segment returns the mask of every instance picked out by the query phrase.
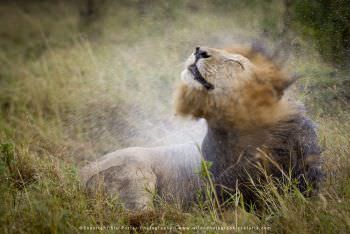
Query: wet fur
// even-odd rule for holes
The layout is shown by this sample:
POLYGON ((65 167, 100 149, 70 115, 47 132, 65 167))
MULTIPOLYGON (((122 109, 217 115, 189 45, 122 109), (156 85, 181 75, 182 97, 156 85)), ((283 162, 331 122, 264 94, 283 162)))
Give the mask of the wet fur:
MULTIPOLYGON (((284 96, 284 92, 294 81, 260 49, 239 47, 225 50, 231 53, 238 53, 249 59, 252 64, 251 77, 235 77, 238 81, 239 90, 234 90, 230 93, 211 93, 201 89, 194 89, 183 83, 179 87, 176 95, 176 110, 180 115, 206 119, 208 124, 208 131, 201 148, 204 158, 214 163, 211 169, 214 181, 217 185, 219 194, 223 194, 223 190, 234 192, 237 185, 247 200, 254 200, 255 198, 251 182, 258 184, 266 177, 263 173, 281 180, 296 179, 298 188, 306 195, 316 194, 323 177, 321 152, 317 139, 315 128, 311 121, 306 117, 302 106, 284 96)), ((209 60, 207 66, 211 66, 209 60)))
POLYGON ((317 142, 317 138, 313 123, 306 117, 296 115, 289 118, 269 126, 262 126, 252 131, 244 131, 236 129, 228 129, 224 126, 220 125, 209 125, 207 134, 202 145, 202 152, 206 160, 213 162, 211 170, 214 180, 217 185, 218 192, 223 200, 235 191, 236 185, 243 194, 245 200, 254 203, 256 200, 255 191, 261 184, 266 179, 266 175, 282 181, 297 180, 299 184, 296 184, 300 191, 306 195, 316 194, 323 177, 321 166, 320 149, 317 142), (228 192, 225 197, 225 190, 228 192))

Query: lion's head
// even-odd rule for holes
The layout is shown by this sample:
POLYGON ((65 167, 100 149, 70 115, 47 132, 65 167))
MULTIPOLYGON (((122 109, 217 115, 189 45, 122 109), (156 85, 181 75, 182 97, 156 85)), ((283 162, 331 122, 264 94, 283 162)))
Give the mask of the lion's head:
POLYGON ((286 73, 261 51, 250 48, 239 47, 224 50, 204 47, 197 47, 186 61, 185 68, 181 75, 182 79, 175 96, 175 101, 176 113, 183 116, 191 116, 195 118, 205 118, 209 122, 218 122, 233 125, 240 128, 273 123, 285 118, 297 112, 296 107, 293 102, 288 101, 284 96, 284 90, 294 81, 286 73))

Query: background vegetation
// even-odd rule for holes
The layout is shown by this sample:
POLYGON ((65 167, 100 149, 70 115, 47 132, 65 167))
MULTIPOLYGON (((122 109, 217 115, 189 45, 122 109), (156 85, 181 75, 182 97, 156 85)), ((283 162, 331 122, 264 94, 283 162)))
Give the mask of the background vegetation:
POLYGON ((138 226, 176 225, 183 226, 269 226, 272 233, 346 233, 350 228, 350 140, 349 77, 347 69, 349 62, 349 1, 226 1, 222 0, 212 1, 152 1, 148 0, 116 1, 74 1, 55 0, 49 1, 3 1, 0 5, 0 223, 1 233, 68 233, 83 232, 79 226, 127 225, 138 226), (107 152, 131 145, 156 145, 183 140, 187 129, 195 123, 182 122, 172 116, 170 95, 179 76, 183 61, 196 45, 203 44, 215 47, 222 47, 238 43, 246 43, 257 38, 272 46, 286 40, 285 49, 290 55, 285 66, 302 76, 293 90, 294 96, 305 103, 309 114, 318 125, 320 142, 324 150, 325 168, 328 175, 320 197, 307 199, 296 192, 277 192, 272 184, 262 195, 267 205, 265 210, 259 213, 246 210, 237 203, 233 203, 234 208, 223 211, 220 217, 216 215, 220 210, 205 203, 187 212, 165 203, 155 211, 147 214, 131 214, 124 211, 117 200, 101 196, 94 198, 86 196, 78 181, 77 172, 79 166, 107 152))
POLYGON ((348 64, 350 53, 350 1, 345 0, 327 1, 324 0, 314 1, 296 0, 291 3, 291 8, 293 13, 291 17, 295 28, 299 30, 301 34, 310 38, 314 41, 316 46, 325 60, 336 66, 341 67, 348 66, 348 64))

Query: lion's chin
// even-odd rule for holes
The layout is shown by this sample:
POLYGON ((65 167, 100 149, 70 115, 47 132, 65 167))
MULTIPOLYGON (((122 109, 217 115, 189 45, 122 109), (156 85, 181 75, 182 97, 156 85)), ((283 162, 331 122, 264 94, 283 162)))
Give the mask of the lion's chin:
POLYGON ((207 104, 207 93, 202 87, 198 88, 197 87, 193 87, 193 85, 189 84, 185 81, 182 81, 178 87, 175 93, 174 99, 175 103, 175 108, 176 114, 185 117, 190 117, 199 118, 203 117, 207 104))
POLYGON ((203 87, 199 82, 195 80, 193 74, 187 69, 186 69, 182 71, 181 75, 181 79, 183 83, 184 84, 191 88, 201 90, 203 89, 203 87))

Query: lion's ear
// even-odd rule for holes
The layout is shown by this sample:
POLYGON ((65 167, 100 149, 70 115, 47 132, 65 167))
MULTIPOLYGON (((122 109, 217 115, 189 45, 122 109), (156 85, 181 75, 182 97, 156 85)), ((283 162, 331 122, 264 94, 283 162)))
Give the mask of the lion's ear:
POLYGON ((289 76, 284 72, 275 66, 269 66, 265 67, 261 67, 256 70, 256 75, 257 79, 266 84, 269 84, 271 88, 273 88, 278 98, 281 98, 283 95, 285 90, 293 84, 299 77, 300 76, 295 75, 289 76))
POLYGON ((245 70, 245 68, 242 62, 236 59, 228 59, 224 62, 231 64, 233 66, 237 67, 242 70, 245 70))
POLYGON ((274 77, 271 81, 273 86, 276 91, 279 98, 283 96, 285 90, 290 87, 293 83, 297 81, 300 77, 299 75, 285 76, 280 75, 279 77, 274 77))

